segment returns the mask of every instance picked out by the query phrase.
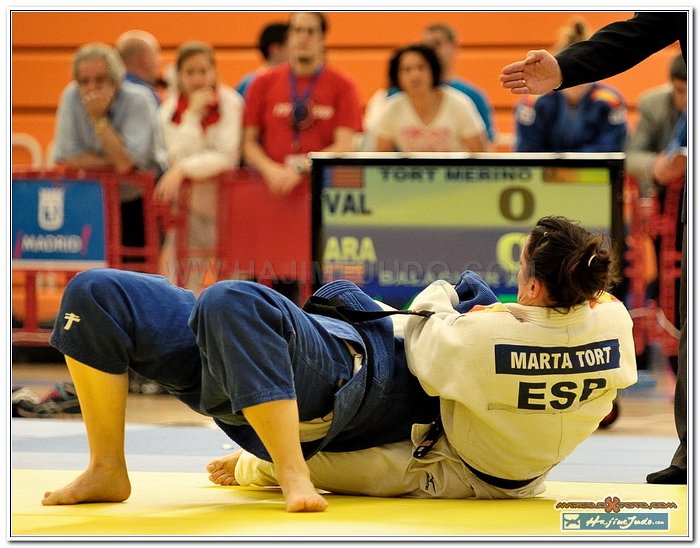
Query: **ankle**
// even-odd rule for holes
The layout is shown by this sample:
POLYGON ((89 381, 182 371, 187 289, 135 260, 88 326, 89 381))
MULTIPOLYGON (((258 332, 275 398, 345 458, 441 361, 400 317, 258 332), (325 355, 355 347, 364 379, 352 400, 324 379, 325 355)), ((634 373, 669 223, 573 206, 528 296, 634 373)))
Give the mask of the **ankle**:
POLYGON ((105 473, 126 473, 127 469, 125 459, 116 457, 114 458, 110 457, 104 458, 91 458, 88 469, 94 472, 105 473))
POLYGON ((303 466, 295 465, 280 467, 275 467, 278 481, 282 484, 301 481, 310 482, 310 472, 305 462, 304 461, 303 466))

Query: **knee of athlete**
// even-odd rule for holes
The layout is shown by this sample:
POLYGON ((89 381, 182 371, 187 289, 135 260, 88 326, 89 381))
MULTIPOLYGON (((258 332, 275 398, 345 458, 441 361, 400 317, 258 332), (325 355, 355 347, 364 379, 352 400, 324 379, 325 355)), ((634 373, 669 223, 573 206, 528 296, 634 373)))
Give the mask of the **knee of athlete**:
POLYGON ((253 315, 259 316, 262 309, 268 308, 271 303, 270 293, 274 291, 256 282, 228 280, 215 283, 205 289, 200 295, 195 306, 195 315, 205 314, 208 318, 214 318, 218 316, 226 316, 230 321, 232 317, 242 319, 253 315))
POLYGON ((273 289, 255 282, 229 280, 214 284, 205 289, 197 300, 191 321, 192 328, 198 325, 200 320, 231 325, 251 326, 263 324, 270 325, 279 325, 284 313, 283 297, 273 289))

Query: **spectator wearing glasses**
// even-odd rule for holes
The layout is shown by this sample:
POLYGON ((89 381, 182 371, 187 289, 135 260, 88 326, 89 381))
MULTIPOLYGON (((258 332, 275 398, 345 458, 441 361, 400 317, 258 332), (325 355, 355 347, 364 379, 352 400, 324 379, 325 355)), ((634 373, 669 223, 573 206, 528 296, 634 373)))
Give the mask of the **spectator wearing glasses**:
MULTIPOLYGON (((246 107, 244 115, 243 153, 245 161, 258 171, 272 194, 286 195, 292 192, 308 192, 308 186, 297 188, 308 173, 310 165, 306 154, 313 151, 344 152, 353 150, 356 133, 361 132, 361 108, 357 88, 352 79, 325 64, 325 42, 327 23, 323 13, 297 12, 290 16, 287 42, 289 62, 273 68, 255 78, 246 91, 246 107)), ((276 283, 275 287, 293 300, 297 299, 298 283, 292 280, 276 283)), ((297 228, 286 223, 278 229, 288 232, 297 228)), ((276 219, 263 219, 268 227, 276 219)), ((299 218, 299 225, 310 220, 299 218)))
MULTIPOLYGON (((144 87, 124 80, 125 67, 116 49, 104 43, 89 43, 82 46, 75 52, 72 62, 72 81, 63 89, 56 115, 56 125, 54 159, 57 164, 73 168, 94 169, 111 169, 120 174, 127 174, 136 169, 151 170, 157 179, 167 166, 165 151, 159 138, 159 128, 156 104, 151 95, 144 87)), ((119 188, 122 226, 121 242, 124 246, 143 247, 145 243, 143 203, 140 188, 123 183, 119 188)))

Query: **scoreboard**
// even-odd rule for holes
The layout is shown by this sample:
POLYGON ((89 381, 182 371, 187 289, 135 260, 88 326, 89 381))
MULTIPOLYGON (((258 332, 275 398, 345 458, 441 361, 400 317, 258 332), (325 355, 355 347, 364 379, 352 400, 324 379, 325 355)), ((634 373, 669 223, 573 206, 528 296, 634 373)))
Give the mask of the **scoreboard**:
POLYGON ((605 232, 611 236, 620 256, 623 242, 622 207, 623 154, 521 154, 399 154, 353 153, 340 155, 312 153, 312 255, 322 284, 341 277, 357 283, 372 297, 398 308, 407 307, 418 292, 438 278, 456 282, 462 271, 471 269, 483 277, 502 301, 512 301, 516 298, 520 250, 527 235, 539 218, 548 215, 561 215, 579 222, 589 230, 605 232))

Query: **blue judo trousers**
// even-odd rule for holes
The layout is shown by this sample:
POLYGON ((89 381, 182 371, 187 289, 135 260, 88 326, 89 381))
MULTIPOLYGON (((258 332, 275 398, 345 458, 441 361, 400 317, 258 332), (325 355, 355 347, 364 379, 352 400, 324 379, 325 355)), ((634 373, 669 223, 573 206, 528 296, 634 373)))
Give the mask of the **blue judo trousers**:
MULTIPOLYGON (((94 269, 77 274, 66 287, 50 341, 59 351, 87 365, 109 373, 124 373, 129 368, 161 385, 196 412, 213 417, 218 426, 241 447, 263 459, 271 460, 260 439, 247 423, 240 410, 253 405, 281 399, 296 399, 302 422, 334 413, 329 431, 322 439, 301 443, 306 459, 318 451, 352 451, 409 438, 413 423, 429 423, 439 415, 439 399, 427 396, 408 368, 402 339, 393 335, 392 321, 388 317, 351 324, 339 319, 308 313, 274 290, 253 282, 223 281, 208 287, 197 299, 190 291, 177 287, 161 276, 109 269, 94 269), (362 368, 353 374, 354 360, 345 340, 362 354, 362 368)), ((378 311, 382 308, 354 284, 340 279, 317 290, 316 297, 338 301, 355 310, 378 311)), ((469 272, 462 277, 459 310, 495 301, 495 297, 484 283, 469 272)))

